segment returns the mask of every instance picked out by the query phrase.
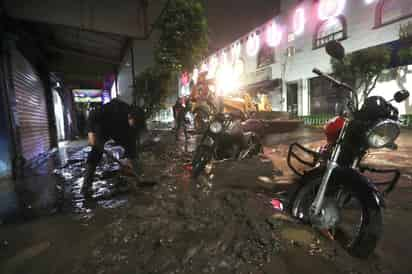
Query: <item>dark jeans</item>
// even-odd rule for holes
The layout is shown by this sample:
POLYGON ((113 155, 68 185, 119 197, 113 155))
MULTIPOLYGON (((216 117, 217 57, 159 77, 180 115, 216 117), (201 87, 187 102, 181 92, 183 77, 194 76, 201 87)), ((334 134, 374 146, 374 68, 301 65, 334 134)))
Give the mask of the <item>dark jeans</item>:
MULTIPOLYGON (((87 161, 86 174, 84 178, 84 182, 82 190, 83 193, 88 193, 91 189, 97 165, 99 164, 102 158, 102 154, 104 153, 104 144, 111 138, 99 136, 99 134, 96 134, 96 145, 92 146, 92 149, 88 155, 87 161)), ((134 171, 136 172, 138 171, 137 160, 138 160, 136 142, 134 141, 130 141, 128 142, 115 140, 116 144, 122 146, 125 150, 125 157, 132 161, 134 171)))
POLYGON ((176 130, 175 135, 176 133, 176 139, 178 139, 179 133, 182 128, 183 128, 184 133, 185 137, 186 140, 188 137, 186 124, 185 117, 184 115, 178 115, 177 119, 176 120, 176 130))

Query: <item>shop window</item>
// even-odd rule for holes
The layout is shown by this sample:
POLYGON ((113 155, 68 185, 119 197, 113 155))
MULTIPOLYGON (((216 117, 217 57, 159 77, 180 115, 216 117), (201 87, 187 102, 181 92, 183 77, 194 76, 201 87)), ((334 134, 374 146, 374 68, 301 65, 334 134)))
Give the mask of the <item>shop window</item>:
POLYGON ((345 18, 342 16, 338 16, 319 23, 316 28, 313 47, 316 49, 322 47, 327 43, 334 40, 337 41, 343 40, 347 38, 347 26, 345 18))
POLYGON ((287 56, 290 57, 294 56, 296 53, 296 48, 293 46, 289 46, 286 51, 287 51, 287 56))
POLYGON ((274 63, 275 61, 275 53, 274 48, 269 47, 267 44, 263 44, 258 54, 257 65, 258 68, 260 68, 274 63))
POLYGON ((375 19, 375 27, 378 27, 390 24, 409 17, 412 17, 412 5, 410 1, 390 0, 381 0, 376 4, 375 19))
POLYGON ((340 107, 344 102, 344 94, 336 89, 328 80, 321 77, 311 78, 309 83, 310 85, 310 107, 312 115, 317 114, 329 114, 333 115, 338 113, 340 107))

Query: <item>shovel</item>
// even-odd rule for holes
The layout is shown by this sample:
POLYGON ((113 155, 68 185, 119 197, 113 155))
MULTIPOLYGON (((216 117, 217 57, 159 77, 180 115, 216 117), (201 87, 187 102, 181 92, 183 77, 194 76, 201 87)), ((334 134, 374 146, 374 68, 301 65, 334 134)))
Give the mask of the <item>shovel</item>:
POLYGON ((154 181, 141 181, 139 175, 134 172, 135 171, 128 166, 127 166, 114 156, 112 153, 105 149, 104 152, 109 159, 119 164, 126 176, 130 177, 134 177, 136 180, 136 184, 134 184, 135 189, 138 185, 143 186, 152 186, 158 183, 154 181))

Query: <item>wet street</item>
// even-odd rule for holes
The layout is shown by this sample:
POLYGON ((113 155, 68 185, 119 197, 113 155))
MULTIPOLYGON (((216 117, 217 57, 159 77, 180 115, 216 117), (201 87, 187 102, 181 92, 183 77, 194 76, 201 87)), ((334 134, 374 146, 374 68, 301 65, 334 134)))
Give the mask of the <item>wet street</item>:
MULTIPOLYGON (((105 158, 97 171, 94 187, 94 201, 85 201, 80 192, 88 149, 83 142, 66 144, 46 160, 31 168, 35 173, 31 178, 45 186, 46 190, 41 192, 19 191, 24 197, 18 197, 20 217, 11 219, 0 226, 0 273, 169 273, 245 273, 314 274, 324 273, 371 274, 375 273, 392 274, 403 274, 412 273, 412 264, 407 254, 412 254, 412 235, 410 214, 412 207, 412 172, 410 168, 412 157, 411 131, 404 130, 397 142, 399 148, 395 151, 384 150, 371 151, 367 158, 368 162, 379 167, 399 167, 403 173, 398 187, 387 199, 387 207, 384 212, 384 236, 374 254, 365 261, 350 257, 342 247, 309 227, 296 222, 281 210, 280 201, 286 206, 289 193, 294 189, 294 178, 286 163, 286 157, 289 144, 299 142, 314 149, 323 143, 322 130, 304 128, 291 133, 265 136, 263 156, 236 162, 228 161, 215 164, 210 175, 192 179, 190 172, 191 154, 195 147, 195 135, 186 143, 182 140, 176 142, 172 133, 165 131, 155 132, 160 141, 146 146, 141 156, 142 168, 141 184, 135 184, 135 179, 119 176, 119 165, 105 158)), ((122 154, 120 148, 107 146, 114 155, 122 154)))

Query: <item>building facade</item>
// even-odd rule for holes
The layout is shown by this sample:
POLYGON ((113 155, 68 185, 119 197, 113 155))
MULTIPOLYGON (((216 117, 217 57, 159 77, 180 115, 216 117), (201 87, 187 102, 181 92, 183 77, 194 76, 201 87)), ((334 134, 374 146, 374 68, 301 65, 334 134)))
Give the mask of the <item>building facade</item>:
MULTIPOLYGON (((314 67, 331 74, 330 57, 325 53, 324 45, 331 40, 339 40, 349 53, 385 44, 395 45, 401 36, 412 37, 412 1, 406 0, 282 0, 279 14, 269 21, 241 37, 236 41, 205 59, 191 75, 195 75, 200 71, 208 71, 208 77, 216 80, 219 90, 226 94, 247 90, 256 93, 262 92, 268 94, 274 110, 290 111, 300 116, 315 114, 332 114, 341 97, 329 84, 312 73, 314 67)), ((402 85, 393 77, 382 77, 371 94, 391 98, 395 92, 403 88, 412 90, 412 81, 411 66, 404 70, 402 85)), ((408 101, 397 105, 402 115, 411 113, 412 98, 408 101)))

